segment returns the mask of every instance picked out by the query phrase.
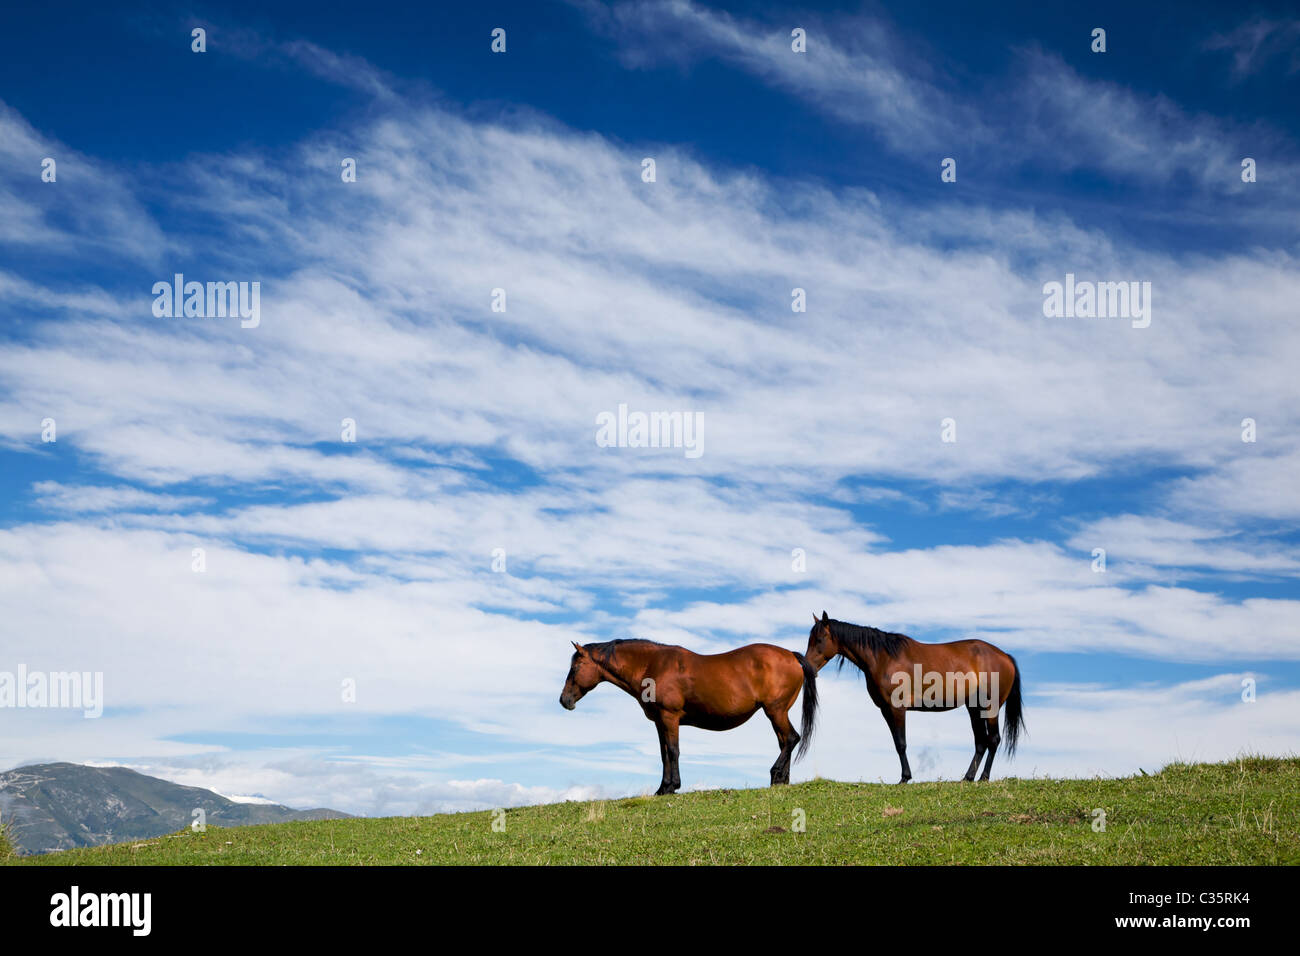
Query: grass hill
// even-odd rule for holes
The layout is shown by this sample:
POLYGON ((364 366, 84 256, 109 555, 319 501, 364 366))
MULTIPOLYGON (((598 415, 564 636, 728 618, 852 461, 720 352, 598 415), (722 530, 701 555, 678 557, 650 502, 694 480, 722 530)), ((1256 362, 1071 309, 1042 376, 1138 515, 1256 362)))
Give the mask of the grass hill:
POLYGON ((211 827, 203 835, 184 830, 159 838, 8 860, 25 864, 241 864, 245 865, 496 864, 1300 864, 1300 759, 1246 757, 1227 763, 1174 763, 1155 775, 1092 780, 1004 779, 985 784, 950 783, 872 784, 818 780, 789 787, 680 793, 675 796, 528 806, 504 812, 504 830, 493 830, 494 813, 457 813, 426 817, 353 818, 259 826, 211 827), (800 809, 806 830, 795 830, 800 809))
POLYGON ((1300 864, 1300 759, 1244 758, 1226 764, 1172 764, 1159 773, 1118 779, 1062 780, 1008 778, 987 784, 945 782, 892 785, 816 781, 779 788, 703 791, 668 796, 534 806, 506 810, 503 830, 493 830, 493 812, 386 818, 357 818, 180 832, 154 839, 9 861, 27 864, 320 864, 953 864, 1300 864), (798 811, 802 811, 806 830, 797 832, 798 811))

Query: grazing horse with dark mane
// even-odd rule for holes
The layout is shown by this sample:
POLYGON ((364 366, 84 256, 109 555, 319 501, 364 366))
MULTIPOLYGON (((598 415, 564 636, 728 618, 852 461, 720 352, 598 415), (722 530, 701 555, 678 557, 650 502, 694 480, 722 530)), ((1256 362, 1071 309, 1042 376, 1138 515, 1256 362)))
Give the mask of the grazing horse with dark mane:
POLYGON ((1007 753, 1013 755, 1023 726, 1020 671, 1013 657, 983 640, 966 640, 937 644, 921 643, 907 636, 829 619, 824 611, 820 620, 815 617, 806 653, 807 660, 818 670, 838 655, 841 668, 847 659, 863 671, 871 700, 879 708, 891 732, 901 764, 901 784, 911 779, 906 753, 905 719, 908 710, 947 711, 963 705, 970 713, 976 753, 963 779, 971 782, 987 749, 988 758, 979 780, 987 781, 1000 740, 998 712, 1006 704, 1007 753))
POLYGON ((761 708, 772 724, 781 748, 779 757, 771 769, 771 785, 789 783, 791 752, 800 744, 795 759, 802 757, 812 739, 817 702, 816 671, 801 654, 769 644, 753 644, 715 655, 701 655, 684 648, 645 640, 618 640, 584 646, 574 643, 575 651, 559 703, 572 711, 578 700, 602 682, 609 681, 636 698, 644 712, 657 728, 664 773, 657 795, 675 792, 681 785, 678 763, 680 724, 718 731, 736 728, 761 708), (788 713, 803 689, 802 736, 791 724, 788 713))

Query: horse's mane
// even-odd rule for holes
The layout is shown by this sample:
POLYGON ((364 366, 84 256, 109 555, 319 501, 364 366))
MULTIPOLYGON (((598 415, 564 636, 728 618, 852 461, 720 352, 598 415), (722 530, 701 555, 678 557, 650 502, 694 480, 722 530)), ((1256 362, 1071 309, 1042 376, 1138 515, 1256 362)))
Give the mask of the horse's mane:
MULTIPOLYGON (((862 652, 882 653, 890 657, 895 656, 912 643, 913 639, 903 634, 885 631, 871 627, 860 626, 830 619, 828 623, 832 634, 841 645, 862 652)), ((841 667, 844 659, 841 652, 841 667)))
POLYGON ((610 654, 620 646, 633 644, 650 645, 656 647, 666 647, 670 646, 652 640, 637 638, 617 639, 599 643, 584 645, 587 652, 599 663, 604 666, 608 666, 610 654))

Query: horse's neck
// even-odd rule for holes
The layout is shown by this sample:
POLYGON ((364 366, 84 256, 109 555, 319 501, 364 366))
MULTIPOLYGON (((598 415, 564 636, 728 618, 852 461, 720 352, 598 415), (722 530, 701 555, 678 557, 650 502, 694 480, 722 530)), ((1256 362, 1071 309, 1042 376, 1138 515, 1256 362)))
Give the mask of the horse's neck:
POLYGON ((862 648, 849 647, 845 656, 863 671, 869 674, 874 674, 878 663, 884 656, 865 644, 862 648))
POLYGON ((622 647, 607 658, 603 665, 611 682, 634 695, 639 694, 638 678, 646 669, 645 653, 643 649, 622 647))

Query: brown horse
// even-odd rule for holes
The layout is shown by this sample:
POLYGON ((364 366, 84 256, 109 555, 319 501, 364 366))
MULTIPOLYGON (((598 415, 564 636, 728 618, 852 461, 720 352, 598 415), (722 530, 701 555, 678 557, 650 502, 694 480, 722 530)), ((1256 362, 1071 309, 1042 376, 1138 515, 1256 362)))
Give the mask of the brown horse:
POLYGON ((818 670, 834 657, 850 661, 863 671, 871 700, 879 707, 891 732, 901 764, 901 784, 912 778, 906 755, 905 719, 908 710, 947 711, 963 705, 969 711, 975 743, 975 755, 963 780, 972 781, 986 750, 989 758, 979 779, 987 782, 1000 740, 998 710, 1006 703, 1008 755, 1014 754, 1020 733, 1024 730, 1019 669, 1014 658, 983 640, 966 640, 937 644, 925 644, 903 635, 828 619, 825 610, 819 621, 815 614, 805 658, 818 670))
POLYGON ((663 772, 657 795, 675 792, 681 785, 678 765, 680 724, 721 731, 736 728, 761 708, 772 724, 781 748, 779 757, 771 769, 771 785, 788 783, 792 750, 800 744, 795 760, 803 756, 812 738, 817 703, 815 670, 801 654, 768 644, 753 644, 715 655, 700 655, 684 648, 645 640, 619 640, 584 646, 574 643, 575 651, 559 703, 572 711, 578 700, 603 681, 609 681, 635 697, 658 731, 663 772), (787 714, 803 689, 802 736, 792 725, 787 714))

